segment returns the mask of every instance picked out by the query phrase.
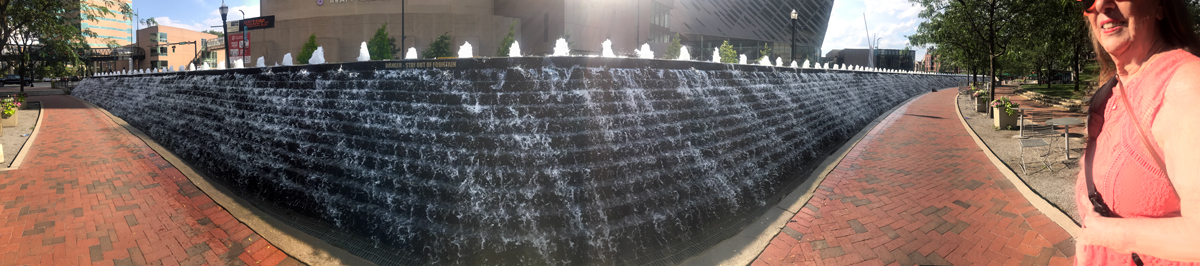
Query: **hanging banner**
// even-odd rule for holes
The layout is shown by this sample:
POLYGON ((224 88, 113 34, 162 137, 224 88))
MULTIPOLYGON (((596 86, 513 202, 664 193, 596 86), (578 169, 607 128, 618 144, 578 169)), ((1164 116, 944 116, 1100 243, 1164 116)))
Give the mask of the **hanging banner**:
POLYGON ((230 60, 235 60, 242 59, 243 63, 250 62, 250 48, 249 41, 250 37, 249 34, 244 34, 239 33, 237 34, 229 34, 229 46, 230 60))

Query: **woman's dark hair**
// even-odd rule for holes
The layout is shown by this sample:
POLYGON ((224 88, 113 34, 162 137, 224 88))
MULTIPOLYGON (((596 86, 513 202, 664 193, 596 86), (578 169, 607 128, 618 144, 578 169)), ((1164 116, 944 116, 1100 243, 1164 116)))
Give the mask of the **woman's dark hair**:
MULTIPOLYGON (((1184 0, 1159 0, 1163 14, 1163 19, 1158 21, 1157 27, 1159 35, 1166 47, 1181 48, 1196 56, 1200 56, 1200 37, 1194 32, 1186 4, 1184 0)), ((1100 68, 1097 78, 1099 84, 1104 84, 1116 74, 1116 68, 1111 56, 1100 44, 1089 22, 1088 32, 1097 57, 1097 62, 1100 68)))

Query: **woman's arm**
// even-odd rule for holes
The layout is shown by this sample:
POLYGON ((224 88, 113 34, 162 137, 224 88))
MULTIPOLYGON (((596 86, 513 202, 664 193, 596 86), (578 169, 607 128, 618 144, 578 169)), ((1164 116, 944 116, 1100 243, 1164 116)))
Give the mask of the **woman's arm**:
POLYGON ((1086 229, 1081 234, 1082 241, 1091 244, 1105 246, 1121 252, 1134 252, 1175 261, 1200 262, 1200 61, 1184 65, 1176 72, 1165 91, 1164 99, 1151 131, 1163 152, 1168 175, 1180 199, 1181 207, 1181 217, 1165 218, 1105 218, 1090 212, 1085 222, 1086 229))

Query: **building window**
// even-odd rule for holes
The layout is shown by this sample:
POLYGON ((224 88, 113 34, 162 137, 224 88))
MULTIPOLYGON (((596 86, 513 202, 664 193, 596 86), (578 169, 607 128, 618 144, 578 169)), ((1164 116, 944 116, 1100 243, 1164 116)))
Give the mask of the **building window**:
POLYGON ((152 60, 151 62, 150 60, 150 67, 153 68, 157 69, 160 68, 168 67, 168 61, 163 60, 163 61, 156 60, 152 60))
POLYGON ((168 42, 167 38, 167 34, 162 32, 158 32, 150 35, 150 41, 153 42, 168 42))
POLYGON ((669 28, 670 18, 669 13, 669 9, 664 5, 655 1, 654 6, 652 20, 652 24, 657 25, 663 27, 669 28))

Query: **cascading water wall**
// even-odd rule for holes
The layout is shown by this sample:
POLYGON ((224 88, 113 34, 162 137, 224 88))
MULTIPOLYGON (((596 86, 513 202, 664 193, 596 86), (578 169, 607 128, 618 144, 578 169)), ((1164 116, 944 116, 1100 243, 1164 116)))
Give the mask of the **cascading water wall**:
POLYGON ((905 100, 933 89, 955 86, 966 78, 955 76, 867 73, 661 60, 567 57, 475 59, 372 62, 87 78, 72 93, 112 112, 244 197, 275 204, 404 251, 417 264, 629 264, 677 263, 734 234, 800 184, 817 163, 882 113, 905 100), (396 66, 444 67, 389 69, 396 66))

